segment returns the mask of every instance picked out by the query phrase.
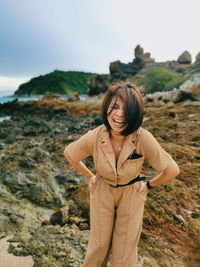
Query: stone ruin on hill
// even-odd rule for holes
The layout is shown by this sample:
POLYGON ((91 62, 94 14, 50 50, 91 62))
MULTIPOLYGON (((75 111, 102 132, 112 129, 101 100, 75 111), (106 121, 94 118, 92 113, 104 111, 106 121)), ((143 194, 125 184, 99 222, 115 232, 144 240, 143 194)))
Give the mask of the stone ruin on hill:
POLYGON ((196 60, 192 65, 192 59, 191 55, 188 51, 184 51, 178 58, 179 59, 171 61, 163 62, 157 62, 152 58, 150 53, 144 53, 143 49, 139 44, 135 48, 134 55, 135 57, 132 62, 127 63, 123 63, 118 60, 114 62, 111 62, 109 68, 110 74, 99 74, 94 76, 89 80, 89 84, 88 93, 90 96, 97 95, 106 91, 109 84, 116 80, 128 80, 133 81, 142 75, 141 71, 155 66, 164 67, 171 70, 183 75, 190 73, 192 74, 200 72, 200 53, 196 56, 196 60))

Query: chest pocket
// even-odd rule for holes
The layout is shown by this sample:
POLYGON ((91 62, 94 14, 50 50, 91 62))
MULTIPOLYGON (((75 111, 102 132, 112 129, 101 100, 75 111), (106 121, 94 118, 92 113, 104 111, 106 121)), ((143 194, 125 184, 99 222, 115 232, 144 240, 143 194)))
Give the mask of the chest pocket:
POLYGON ((135 153, 131 154, 128 158, 128 160, 133 160, 138 159, 142 157, 142 155, 135 153))
POLYGON ((129 157, 123 164, 119 170, 119 174, 121 178, 125 181, 129 181, 134 178, 138 176, 141 172, 141 171, 143 164, 144 160, 144 156, 141 155, 137 157, 136 156, 131 158, 129 157))
POLYGON ((144 161, 144 156, 139 156, 141 157, 131 159, 127 159, 125 163, 126 165, 127 163, 128 168, 132 169, 136 169, 137 172, 139 167, 140 170, 140 172, 144 161))

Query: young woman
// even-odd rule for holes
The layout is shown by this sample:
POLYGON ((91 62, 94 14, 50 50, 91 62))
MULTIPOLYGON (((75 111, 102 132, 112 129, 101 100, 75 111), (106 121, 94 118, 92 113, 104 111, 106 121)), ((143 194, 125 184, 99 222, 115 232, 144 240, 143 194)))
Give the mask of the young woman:
POLYGON ((136 267, 137 261, 137 247, 142 228, 143 214, 147 191, 156 186, 159 186, 175 178, 179 173, 179 168, 176 163, 168 153, 162 148, 149 131, 141 128, 144 106, 139 90, 132 84, 127 82, 117 82, 110 85, 104 97, 102 108, 103 125, 90 131, 74 142, 67 146, 64 152, 65 157, 74 168, 89 179, 90 201, 90 222, 91 226, 89 243, 87 252, 82 267, 105 267, 111 251, 112 257, 112 267, 136 267), (159 174, 147 182, 140 175, 144 160, 148 162, 159 174), (96 173, 92 173, 81 161, 89 156, 93 157, 96 173))

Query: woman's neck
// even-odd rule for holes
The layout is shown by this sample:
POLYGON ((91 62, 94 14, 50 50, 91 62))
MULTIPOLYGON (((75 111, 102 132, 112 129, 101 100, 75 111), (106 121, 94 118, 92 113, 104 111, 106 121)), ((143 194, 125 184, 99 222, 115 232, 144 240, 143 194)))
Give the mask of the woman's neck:
POLYGON ((125 136, 123 136, 117 133, 115 133, 111 131, 110 134, 112 140, 120 142, 123 142, 125 138, 125 136))

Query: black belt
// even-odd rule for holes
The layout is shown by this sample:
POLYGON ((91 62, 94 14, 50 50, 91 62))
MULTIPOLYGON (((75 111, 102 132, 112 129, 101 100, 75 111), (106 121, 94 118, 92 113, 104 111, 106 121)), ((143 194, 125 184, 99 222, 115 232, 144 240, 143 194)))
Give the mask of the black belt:
POLYGON ((138 175, 138 176, 130 181, 126 184, 124 184, 110 185, 110 186, 115 188, 120 187, 127 186, 132 184, 136 182, 143 181, 141 180, 146 180, 146 178, 147 177, 143 176, 138 175))

